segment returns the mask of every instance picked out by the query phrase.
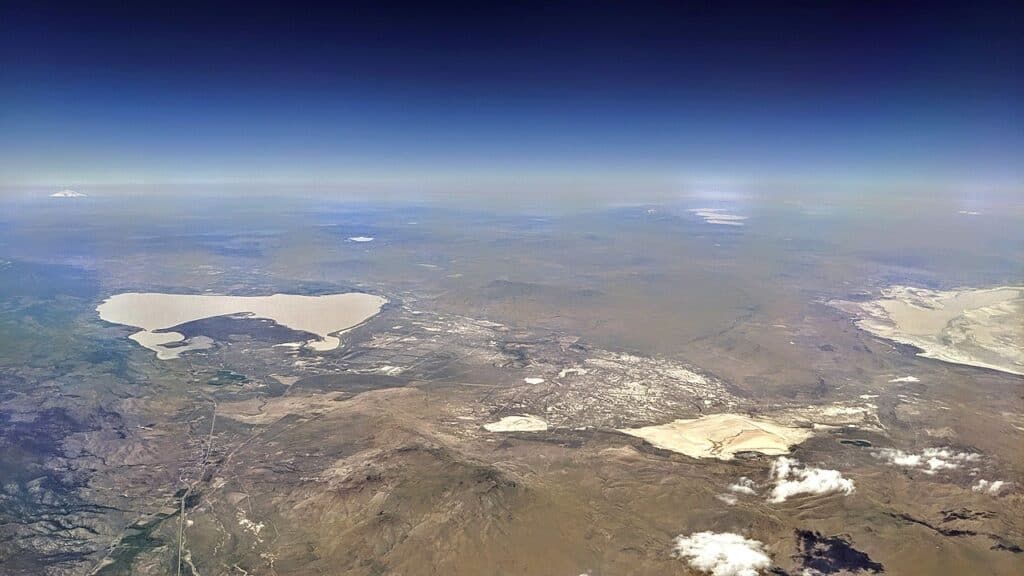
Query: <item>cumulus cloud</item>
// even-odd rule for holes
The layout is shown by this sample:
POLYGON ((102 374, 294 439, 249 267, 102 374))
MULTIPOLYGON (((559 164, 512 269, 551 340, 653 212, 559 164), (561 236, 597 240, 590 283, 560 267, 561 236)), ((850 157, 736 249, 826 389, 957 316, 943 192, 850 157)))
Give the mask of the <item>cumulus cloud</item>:
POLYGON ((713 576, 756 576, 760 570, 770 567, 771 561, 765 552, 763 544, 734 533, 717 533, 708 531, 695 533, 688 536, 677 536, 675 543, 675 553, 688 562, 691 567, 709 573, 713 576))
POLYGON ((753 481, 746 477, 741 477, 737 482, 729 486, 728 489, 733 492, 751 495, 756 495, 755 485, 753 481))
POLYGON ((976 484, 972 487, 972 491, 984 493, 994 496, 999 494, 1006 482, 998 480, 996 481, 990 481, 982 479, 979 479, 976 484))
POLYGON ((86 194, 81 193, 70 189, 66 189, 49 195, 53 198, 75 198, 86 197, 86 194))
POLYGON ((933 474, 940 470, 959 468, 963 464, 980 460, 980 454, 958 452, 948 448, 927 448, 919 453, 909 453, 898 449, 884 448, 875 453, 876 457, 890 464, 913 468, 924 468, 924 473, 933 474))
POLYGON ((743 220, 748 219, 744 216, 741 216, 728 213, 725 209, 719 208, 695 208, 688 211, 702 218, 707 223, 711 224, 735 226, 744 226, 743 220))
POLYGON ((736 496, 729 494, 720 494, 715 496, 716 498, 727 505, 731 506, 737 504, 738 500, 736 496))
POLYGON ((772 490, 770 502, 783 502, 793 496, 804 494, 814 494, 837 493, 850 494, 855 490, 853 481, 843 477, 839 471, 811 467, 802 465, 799 461, 786 457, 780 457, 772 465, 772 475, 776 483, 772 490))

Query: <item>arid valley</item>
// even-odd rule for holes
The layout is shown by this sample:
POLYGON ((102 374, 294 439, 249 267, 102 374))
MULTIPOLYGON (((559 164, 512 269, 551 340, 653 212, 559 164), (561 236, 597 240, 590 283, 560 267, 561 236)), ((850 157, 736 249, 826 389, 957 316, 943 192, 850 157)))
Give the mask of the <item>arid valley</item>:
POLYGON ((1024 576, 1024 1, 888 2, 331 1, 78 2, 0 1, 0 576, 1024 576))
MULTIPOLYGON (((260 211, 228 221, 173 203, 181 226, 155 226, 122 207, 90 199, 62 198, 25 206, 0 229, 4 250, 0 274, 4 339, 0 559, 6 574, 589 574, 863 574, 1018 573, 1024 564, 1023 401, 1020 390, 1020 251, 973 258, 969 247, 935 245, 913 261, 898 259, 911 235, 886 238, 883 223, 796 208, 780 213, 755 205, 728 207, 745 218, 712 222, 683 204, 608 208, 584 214, 469 212, 433 207, 324 204, 285 215, 260 211), (125 221, 116 234, 89 225, 100 215, 125 221), (837 250, 834 235, 851 230, 863 239, 837 250), (791 221, 802 220, 802 238, 791 235, 791 221), (999 297, 961 295, 997 288, 999 297), (196 225, 219 233, 189 234, 196 225)), ((983 237, 1006 235, 1013 217, 992 215, 987 225, 950 210, 940 216, 983 237)))

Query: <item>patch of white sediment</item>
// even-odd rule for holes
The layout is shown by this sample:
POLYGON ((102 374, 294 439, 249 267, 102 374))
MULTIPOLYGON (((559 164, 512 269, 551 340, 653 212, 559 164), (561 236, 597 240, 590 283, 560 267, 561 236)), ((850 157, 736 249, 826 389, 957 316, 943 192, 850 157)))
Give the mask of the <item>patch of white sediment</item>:
POLYGON ((903 376, 905 377, 900 377, 888 380, 889 383, 916 383, 920 382, 920 379, 914 376, 903 376))
POLYGON ((575 367, 573 368, 565 368, 561 370, 558 375, 559 378, 564 378, 570 375, 586 375, 588 371, 584 368, 575 367))
POLYGON ((680 453, 696 458, 716 458, 730 461, 736 453, 748 451, 772 455, 788 454, 790 446, 803 442, 812 436, 812 432, 804 428, 786 426, 770 421, 737 414, 715 414, 692 419, 682 419, 660 425, 631 429, 619 429, 620 432, 643 439, 656 447, 680 453))
POLYGON ((486 424, 482 427, 491 432, 528 432, 545 431, 549 428, 547 422, 537 417, 530 415, 521 415, 519 416, 511 416, 505 417, 496 422, 486 424))
POLYGON ((545 382, 545 378, 535 377, 527 377, 523 379, 525 383, 533 385, 541 384, 545 382))
POLYGON ((166 345, 184 340, 184 336, 176 332, 156 332, 200 319, 237 314, 248 314, 254 317, 270 319, 291 329, 316 335, 318 339, 304 342, 315 351, 333 350, 341 341, 334 335, 355 327, 378 313, 387 300, 379 296, 361 293, 350 293, 316 296, 277 294, 269 296, 231 296, 204 294, 200 295, 153 293, 124 293, 110 297, 97 307, 100 318, 108 322, 142 329, 129 337, 134 341, 155 352, 160 359, 171 359, 185 351, 208 347, 213 344, 194 338, 187 346, 171 347, 166 345))

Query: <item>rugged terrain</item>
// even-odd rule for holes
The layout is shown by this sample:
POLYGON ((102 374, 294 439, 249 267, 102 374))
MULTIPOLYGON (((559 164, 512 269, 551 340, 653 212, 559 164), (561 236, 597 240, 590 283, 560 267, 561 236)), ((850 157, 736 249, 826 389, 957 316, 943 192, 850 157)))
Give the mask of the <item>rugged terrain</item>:
MULTIPOLYGON (((174 248, 179 257, 148 268, 149 251, 114 256, 99 237, 88 265, 57 262, 17 243, 19 228, 4 232, 12 257, 0 264, 2 486, 0 496, 0 572, 7 574, 637 574, 696 573, 678 540, 686 535, 735 533, 761 543, 772 573, 1017 573, 1024 564, 1024 500, 1021 489, 1024 416, 1020 376, 938 362, 859 329, 832 301, 864 299, 888 284, 885 278, 843 289, 823 280, 832 259, 802 252, 767 269, 816 271, 759 284, 759 264, 736 246, 711 265, 698 259, 674 266, 675 257, 619 245, 622 235, 598 235, 601 221, 552 223, 480 218, 490 244, 483 248, 453 234, 443 215, 345 215, 325 228, 296 227, 290 234, 235 232, 218 239, 203 237, 174 248), (354 288, 389 299, 383 310, 327 351, 281 345, 296 341, 293 329, 232 314, 193 321, 172 329, 188 338, 207 337, 213 345, 164 360, 127 338, 134 329, 102 322, 95 307, 114 294, 138 290, 180 292, 187 288, 240 295, 342 293, 354 288), (660 448, 626 431, 725 414, 798 432, 787 456, 748 437, 734 453, 716 442, 703 458, 660 448), (558 269, 558 258, 529 249, 543 237, 575 257, 574 272, 558 269), (523 415, 544 425, 523 431, 485 426, 523 415), (230 248, 252 241, 255 252, 244 267, 230 248), (304 261, 290 242, 323 249, 304 261), (344 239, 361 233, 379 239, 355 246, 344 239), (512 273, 488 277, 496 264, 512 273)), ((713 243, 742 246, 748 232, 708 230, 702 220, 664 220, 645 211, 618 213, 631 227, 633 243, 648 236, 695 253, 713 243)), ((67 231, 20 224, 27 233, 58 238, 67 231)))

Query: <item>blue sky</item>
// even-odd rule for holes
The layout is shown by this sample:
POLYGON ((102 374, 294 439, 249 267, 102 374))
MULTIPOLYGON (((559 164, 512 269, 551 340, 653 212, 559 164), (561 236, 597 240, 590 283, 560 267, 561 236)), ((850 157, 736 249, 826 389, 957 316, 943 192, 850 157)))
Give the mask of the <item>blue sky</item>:
POLYGON ((816 3, 765 9, 739 2, 684 8, 676 4, 567 3, 496 9, 467 2, 433 6, 346 2, 328 7, 251 4, 242 9, 219 3, 149 7, 21 5, 13 1, 3 14, 0 111, 0 186, 186 183, 216 182, 414 186, 418 183, 488 187, 496 182, 575 183, 583 190, 598 183, 658 187, 726 181, 762 185, 968 186, 1016 190, 1024 182, 1020 10, 1011 3, 962 6, 816 3))

